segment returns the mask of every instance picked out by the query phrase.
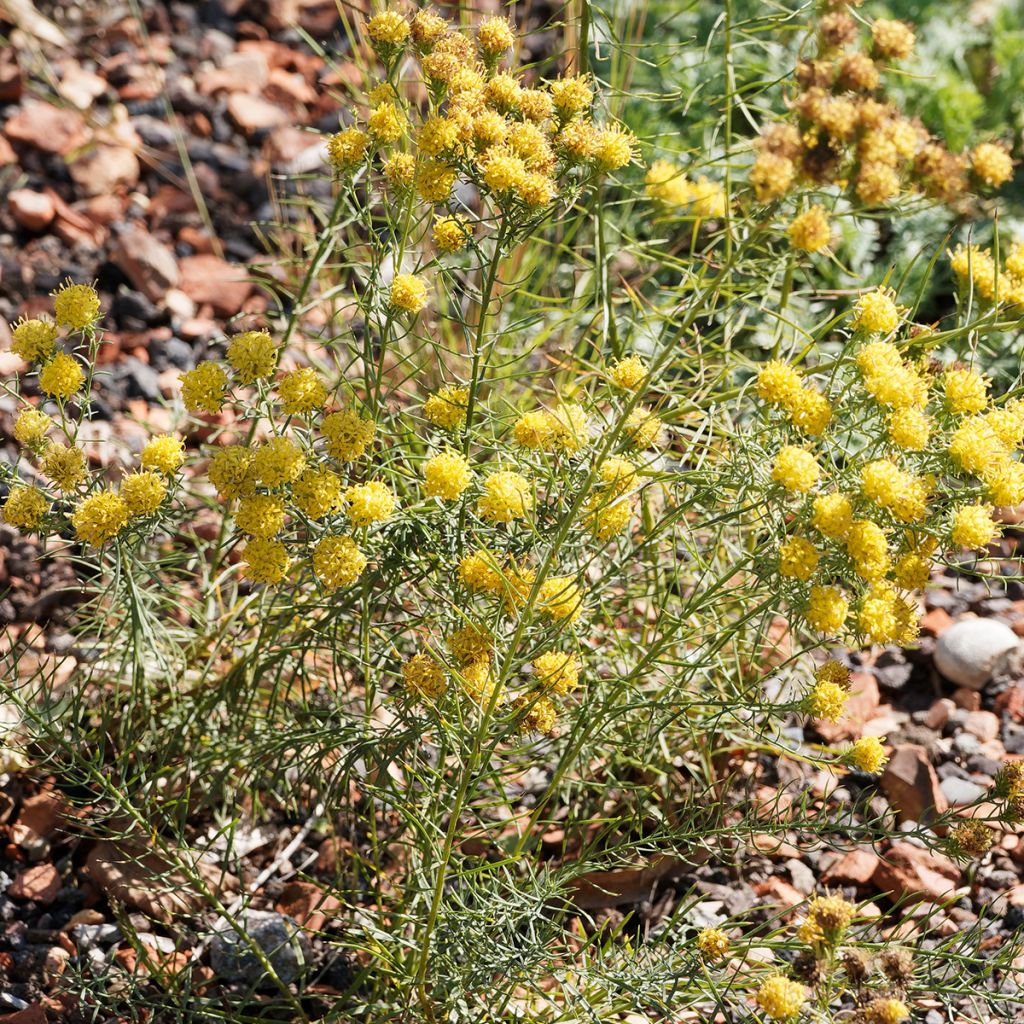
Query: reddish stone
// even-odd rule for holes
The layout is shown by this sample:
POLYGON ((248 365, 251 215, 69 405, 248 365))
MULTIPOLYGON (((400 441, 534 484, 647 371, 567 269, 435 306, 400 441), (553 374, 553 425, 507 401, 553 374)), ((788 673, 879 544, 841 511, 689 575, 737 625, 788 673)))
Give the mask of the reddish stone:
POLYGON ((766 880, 753 886, 754 891, 758 896, 769 899, 771 903, 786 908, 795 908, 804 902, 805 896, 792 885, 781 878, 773 875, 766 880))
POLYGON ((48 1019, 42 1004, 34 1003, 24 1009, 13 1013, 0 1016, 0 1024, 48 1024, 48 1019))
POLYGON ((824 872, 822 877, 824 881, 845 885, 855 885, 862 886, 867 884, 871 881, 878 866, 880 858, 872 849, 862 847, 847 852, 824 872))
POLYGON ((54 901, 61 887, 60 875, 51 863, 37 865, 20 872, 15 878, 8 890, 8 895, 15 899, 32 900, 43 905, 49 905, 54 901))
POLYGON ((6 123, 4 129, 8 139, 48 152, 66 156, 87 141, 88 135, 82 118, 77 112, 60 108, 38 100, 28 100, 6 123))
POLYGON ((18 822, 46 839, 52 836, 63 818, 66 808, 62 799, 48 783, 37 793, 24 799, 18 815, 18 822))
POLYGON ((894 900, 913 898, 934 901, 941 901, 951 898, 961 878, 961 871, 947 856, 931 851, 925 850, 906 842, 896 842, 886 854, 880 859, 871 881, 894 900))
POLYGON ((312 931, 321 931, 328 919, 342 909, 342 903, 335 897, 327 893, 315 884, 299 881, 295 881, 286 886, 276 904, 277 911, 291 917, 301 926, 312 931))
POLYGON ((27 189, 15 189, 8 194, 8 204, 14 218, 18 224, 30 231, 37 232, 42 231, 52 223, 56 213, 53 202, 46 194, 27 189))
POLYGON ((924 724, 929 728, 938 731, 944 727, 956 709, 956 705, 947 698, 940 698, 933 703, 928 712, 924 724))
POLYGON ((229 317, 237 314, 253 290, 253 284, 248 280, 245 267, 230 263, 212 254, 198 254, 180 260, 180 289, 199 305, 209 305, 216 316, 229 317))
POLYGON ((981 696, 979 692, 965 687, 959 687, 952 693, 952 700, 956 706, 970 712, 979 710, 981 706, 981 696))
POLYGON ((996 696, 994 704, 997 713, 1008 715, 1013 721, 1024 722, 1024 686, 1013 686, 1003 691, 996 696))
POLYGON ((256 96, 251 96, 244 93, 233 93, 228 100, 227 107, 229 115, 246 135, 270 128, 274 128, 289 122, 290 118, 286 111, 275 104, 256 96))
POLYGON ((938 636, 952 625, 954 621, 947 611, 941 608, 933 608, 920 619, 921 632, 926 635, 938 636))
POLYGON ((900 821, 914 821, 926 824, 948 809, 948 803, 939 786, 939 781, 923 747, 907 743, 896 748, 880 779, 880 786, 895 810, 900 821))

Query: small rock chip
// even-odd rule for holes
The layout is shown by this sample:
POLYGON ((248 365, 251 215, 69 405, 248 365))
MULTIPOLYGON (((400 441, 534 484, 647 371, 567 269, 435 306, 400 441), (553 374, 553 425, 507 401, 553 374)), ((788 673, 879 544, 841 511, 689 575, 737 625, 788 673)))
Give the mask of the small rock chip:
POLYGON ((230 263, 212 254, 197 254, 180 260, 180 289, 197 305, 209 305, 215 315, 224 317, 237 315, 254 287, 247 277, 246 269, 242 266, 230 263))
POLYGON ((972 781, 954 777, 949 777, 942 780, 940 787, 944 795, 951 806, 967 806, 975 803, 985 795, 986 789, 972 781))
POLYGON ((999 736, 1000 722, 998 717, 991 712, 982 710, 974 710, 968 712, 964 718, 964 729, 984 743, 995 739, 999 736))
POLYGON ((45 230, 52 222, 56 214, 54 203, 46 194, 27 189, 16 189, 9 193, 8 204, 15 221, 29 231, 38 232, 45 230))
POLYGON ((54 901, 61 887, 60 875, 52 864, 47 863, 34 866, 23 871, 18 874, 7 891, 7 895, 14 899, 31 900, 47 906, 54 901))
POLYGON ((113 247, 111 261, 122 270, 134 286, 153 302, 160 301, 169 290, 176 287, 179 277, 178 266, 172 252, 144 229, 136 227, 122 233, 113 247))
POLYGON ((940 634, 936 643, 934 657, 936 668, 950 681, 973 690, 980 690, 991 677, 1017 648, 1019 640, 1012 630, 1003 622, 990 618, 963 618, 940 634))
POLYGON ((823 880, 830 883, 862 886, 870 882, 877 868, 880 859, 877 853, 867 847, 859 847, 844 854, 823 873, 823 880))
POLYGON ((295 921, 279 913, 248 909, 239 916, 237 923, 244 933, 244 939, 229 922, 223 921, 214 933, 210 943, 210 963, 217 975, 226 980, 254 985, 273 984, 272 980, 247 940, 255 944, 263 953, 281 983, 290 984, 298 979, 306 970, 311 954, 309 942, 295 921))
POLYGON ((278 127, 291 121, 289 115, 280 107, 260 97, 236 91, 228 98, 227 109, 230 116, 248 136, 259 131, 278 127))
POLYGON ((929 728, 940 732, 948 721, 955 710, 956 706, 953 701, 946 698, 940 698, 933 703, 926 714, 924 724, 929 728))
POLYGON ((928 851, 906 842, 897 841, 879 861, 872 880, 877 887, 895 900, 908 897, 941 902, 953 895, 961 877, 960 869, 948 858, 936 852, 928 851))
POLYGON ((88 137, 83 118, 76 112, 36 100, 29 100, 5 123, 4 130, 8 139, 48 152, 65 156, 85 143, 88 137))
POLYGON ((895 810, 900 821, 913 821, 926 824, 948 808, 948 803, 940 787, 937 775, 927 756, 926 748, 912 744, 906 744, 896 748, 881 777, 880 784, 882 790, 895 810))
POLYGON ((140 164, 134 152, 129 148, 121 146, 97 145, 69 165, 69 173, 87 196, 104 195, 121 187, 131 188, 138 183, 140 175, 140 164))

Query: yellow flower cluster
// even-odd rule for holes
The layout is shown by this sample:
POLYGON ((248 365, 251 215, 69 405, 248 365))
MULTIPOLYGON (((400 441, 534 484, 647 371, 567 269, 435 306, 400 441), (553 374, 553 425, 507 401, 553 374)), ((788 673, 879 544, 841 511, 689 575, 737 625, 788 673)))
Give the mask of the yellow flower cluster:
MULTIPOLYGON (((755 144, 756 156, 748 177, 757 202, 770 203, 780 199, 802 182, 818 185, 838 184, 862 205, 872 207, 891 203, 904 193, 919 192, 947 204, 955 204, 972 186, 998 187, 1011 178, 1013 166, 1007 149, 998 143, 983 142, 969 153, 954 154, 941 139, 931 138, 916 118, 907 115, 890 96, 885 82, 891 62, 906 60, 912 54, 916 40, 912 28, 904 22, 879 18, 870 25, 870 39, 864 39, 860 24, 847 11, 826 5, 813 25, 817 53, 809 53, 794 69, 798 92, 790 104, 793 119, 765 124, 755 144)), ((793 247, 814 253, 828 245, 830 233, 824 211, 813 208, 795 219, 789 229, 793 247)), ((675 188, 673 179, 663 174, 662 188, 675 188)))
MULTIPOLYGON (((777 497, 793 508, 774 563, 792 604, 810 627, 828 636, 850 635, 871 643, 907 643, 916 639, 918 612, 911 593, 926 586, 935 551, 960 547, 983 549, 1000 534, 992 506, 1024 502, 1024 466, 1016 456, 1024 443, 1024 402, 1013 400, 995 405, 989 398, 989 381, 977 371, 957 364, 942 370, 904 356, 904 313, 892 292, 877 288, 858 297, 850 318, 853 358, 842 357, 827 375, 831 394, 822 395, 808 387, 800 370, 776 359, 761 366, 756 381, 757 393, 767 406, 784 412, 778 426, 816 439, 811 443, 783 443, 776 450, 768 471, 777 497), (810 431, 798 412, 810 394, 827 410, 810 431)), ((825 718, 827 693, 813 713, 825 718)))
MULTIPOLYGON (((369 113, 364 121, 354 116, 349 126, 328 139, 327 156, 336 173, 347 176, 362 165, 378 166, 388 187, 406 195, 411 188, 426 205, 446 204, 461 179, 470 182, 511 220, 523 225, 562 196, 576 191, 594 176, 619 169, 632 161, 637 142, 620 124, 597 124, 591 117, 593 91, 587 77, 571 76, 544 83, 527 81, 514 67, 501 63, 515 46, 514 28, 505 20, 494 16, 481 19, 474 35, 457 29, 433 12, 419 11, 410 18, 395 8, 370 17, 365 33, 388 72, 381 84, 369 89, 369 113), (423 89, 428 99, 425 110, 412 97, 423 89)), ((434 240, 440 252, 456 252, 468 238, 456 217, 443 216, 435 223, 434 240)), ((398 309, 417 312, 418 295, 392 290, 390 302, 398 309)))
POLYGON ((694 182, 687 178, 683 169, 670 161, 658 158, 652 163, 645 176, 645 186, 648 197, 660 202, 666 209, 674 213, 681 212, 696 219, 723 217, 727 208, 727 197, 723 186, 702 174, 694 182))
POLYGON ((1024 308, 1024 242, 1014 240, 1006 254, 1002 268, 998 267, 991 249, 975 245, 958 245, 955 250, 948 252, 951 267, 964 294, 970 293, 974 300, 1009 306, 1018 309, 1024 308))

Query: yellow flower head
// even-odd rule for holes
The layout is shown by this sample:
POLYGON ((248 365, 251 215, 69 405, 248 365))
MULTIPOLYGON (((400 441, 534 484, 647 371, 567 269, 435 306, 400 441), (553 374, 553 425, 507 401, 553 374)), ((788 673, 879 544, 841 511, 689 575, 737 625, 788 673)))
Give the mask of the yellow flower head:
POLYGON ((416 171, 416 164, 415 157, 407 153, 397 153, 385 160, 382 166, 382 173, 393 189, 401 190, 411 187, 415 179, 416 171))
POLYGON ((373 442, 376 431, 376 424, 371 420, 362 418, 351 409, 327 414, 320 423, 320 430, 326 440, 327 452, 331 457, 344 462, 353 461, 362 457, 369 445, 373 442))
POLYGON ((230 445, 217 450, 211 458, 207 474, 221 498, 230 499, 253 494, 258 478, 254 462, 254 454, 252 450, 240 445, 230 445))
POLYGON ((442 162, 433 160, 424 160, 419 166, 416 176, 417 191, 421 199, 430 203, 437 204, 447 202, 458 178, 458 173, 456 169, 442 162))
POLYGON ((805 434, 812 436, 820 436, 826 429, 831 421, 833 413, 832 406, 824 396, 811 388, 801 388, 787 399, 786 406, 790 421, 805 434))
POLYGON ((786 157, 767 151, 761 151, 750 171, 750 181, 759 202, 767 203, 779 198, 788 191, 796 176, 796 169, 792 161, 786 157))
POLYGON ((63 492, 71 491, 87 477, 85 452, 75 447, 68 448, 60 444, 53 443, 48 446, 43 456, 40 467, 42 471, 52 482, 57 489, 63 492))
POLYGON ((73 284, 69 280, 60 286, 53 294, 56 320, 58 324, 75 330, 83 330, 89 327, 98 319, 100 310, 100 299, 94 288, 88 285, 73 284))
POLYGON ((412 19, 411 26, 411 33, 413 41, 417 47, 423 49, 431 46, 444 36, 448 29, 448 23, 434 11, 427 9, 421 9, 416 12, 412 19))
POLYGON ((840 685, 826 679, 817 681, 806 699, 806 707, 808 714, 817 719, 833 722, 838 722, 844 711, 849 695, 849 691, 840 685))
POLYGON ((780 547, 779 551, 780 573, 784 576, 806 581, 813 575, 820 559, 820 554, 810 542, 800 537, 793 537, 784 542, 780 547))
POLYGON ((425 283, 414 275, 405 273, 401 273, 394 276, 390 290, 390 303, 396 309, 415 314, 419 312, 426 304, 427 298, 427 291, 425 283))
POLYGON ((341 488, 341 481, 338 475, 325 467, 315 468, 311 467, 304 470, 296 479, 292 486, 292 497, 295 504, 306 517, 317 520, 339 510, 343 503, 341 488))
POLYGON ((313 368, 303 367, 287 373, 278 383, 277 387, 284 413, 288 415, 305 415, 316 409, 322 408, 327 399, 327 390, 313 368))
POLYGON ((799 493, 808 491, 816 484, 820 476, 820 469, 813 455, 805 449, 792 446, 785 446, 778 453, 773 463, 771 473, 772 479, 781 484, 786 490, 799 493))
POLYGON ((588 80, 585 76, 564 77, 550 83, 550 93, 555 109, 565 120, 589 108, 593 98, 593 93, 588 80))
POLYGON ((444 668, 430 654, 419 652, 402 665, 402 675, 406 688, 412 696, 436 699, 444 693, 447 687, 447 678, 444 668))
POLYGON ((86 497, 77 507, 71 518, 78 540, 97 547, 116 536, 127 526, 131 513, 126 501, 119 495, 108 490, 86 497))
POLYGON ((423 410, 425 418, 433 425, 450 430, 460 429, 465 424, 469 393, 469 388, 461 386, 447 385, 428 397, 423 410))
POLYGON ((478 503, 478 511, 482 518, 495 523, 505 523, 523 518, 533 509, 533 495, 530 482, 524 476, 512 471, 497 471, 489 475, 484 482, 484 492, 478 503))
POLYGON ((867 463, 861 470, 861 487, 863 495, 891 512, 897 519, 907 523, 918 522, 926 517, 928 490, 924 481, 902 470, 886 458, 867 463))
POLYGON ((468 623, 451 634, 447 639, 447 645, 457 663, 462 666, 481 661, 488 662, 492 659, 495 640, 494 636, 486 627, 473 623, 468 623))
POLYGON ((378 52, 391 50, 402 45, 410 35, 411 28, 409 22, 398 12, 390 8, 369 18, 366 28, 367 35, 378 52))
POLYGON ((858 299, 853 309, 851 325, 854 329, 868 333, 889 334, 899 326, 904 310, 895 303, 895 293, 890 289, 880 287, 872 291, 862 294, 858 299))
POLYGON ((24 319, 15 324, 11 325, 12 335, 11 351, 27 362, 40 362, 46 359, 54 349, 57 336, 57 326, 49 320, 37 319, 24 319))
POLYGON ((263 330, 252 330, 235 335, 229 343, 226 354, 229 363, 233 368, 240 383, 244 385, 251 385, 256 381, 271 376, 277 366, 278 350, 269 333, 263 330))
POLYGON ((841 896, 817 897, 810 902, 808 909, 809 918, 824 934, 833 945, 838 938, 850 925, 854 918, 856 908, 841 896))
POLYGON ((987 404, 990 381, 973 370, 962 368, 951 368, 943 375, 943 384, 945 399, 950 411, 957 415, 981 412, 987 404))
POLYGON ((272 584, 280 582, 288 571, 290 560, 285 546, 281 541, 265 538, 253 538, 246 545, 241 554, 244 563, 243 577, 253 583, 272 584))
POLYGON ((367 560, 351 537, 345 536, 328 535, 322 538, 317 544, 313 554, 313 565, 314 571, 321 585, 328 589, 350 586, 358 580, 367 565, 367 560))
POLYGON ((576 654, 548 651, 537 656, 534 660, 534 670, 541 688, 546 692, 564 696, 576 689, 579 682, 579 667, 576 654))
POLYGON ((1003 146, 991 143, 982 143, 975 147, 971 154, 971 162, 972 168, 979 179, 986 184, 992 187, 999 187, 1011 178, 1013 174, 1013 162, 1007 149, 1003 146))
POLYGON ((609 374, 611 381, 616 387, 629 391, 636 391, 647 378, 648 370, 642 359, 635 355, 629 355, 620 360, 610 369, 609 374))
POLYGON ((182 399, 186 409, 194 414, 203 413, 215 414, 221 410, 225 401, 228 378, 224 370, 218 363, 203 360, 195 368, 180 375, 182 399))
POLYGON ((152 470, 169 475, 174 473, 182 466, 185 457, 183 440, 167 434, 153 436, 143 448, 140 458, 141 465, 144 469, 152 470))
POLYGON ((825 249, 831 241, 832 230, 827 213, 822 207, 815 205, 795 217, 786 231, 793 248, 812 253, 825 249))
POLYGON ((434 224, 432 234, 435 245, 441 252, 454 253, 464 248, 472 237, 472 228, 467 218, 460 215, 449 215, 437 219, 434 224))
POLYGON ((537 596, 537 605, 540 611, 552 619, 572 624, 580 618, 583 608, 583 595, 577 583, 569 577, 549 576, 540 585, 537 596))
POLYGON ((822 633, 833 636, 839 634, 844 628, 849 610, 849 605, 841 590, 834 586, 812 586, 809 594, 806 614, 807 620, 812 627, 822 633))
POLYGON ((503 576, 493 556, 483 548, 478 550, 464 557, 459 564, 458 574, 461 580, 470 590, 480 592, 495 592, 503 587, 503 576))
POLYGON ((633 159, 638 140, 627 130, 617 125, 596 132, 593 141, 592 156, 599 170, 606 171, 615 170, 625 166, 633 159))
POLYGON ((63 400, 69 399, 80 390, 85 379, 85 375, 77 361, 63 352, 58 352, 43 368, 39 374, 39 387, 45 394, 63 400))
POLYGON ((833 538, 844 537, 853 521, 852 506, 849 499, 845 494, 834 492, 817 496, 813 503, 812 523, 817 530, 825 536, 833 538))
POLYGON ((884 531, 876 524, 869 520, 854 520, 845 533, 847 552, 855 563, 858 573, 866 579, 870 580, 879 578, 888 570, 889 564, 888 542, 884 531))
POLYGON ((758 394, 764 401, 777 405, 788 406, 802 389, 802 380, 800 372, 782 361, 772 360, 763 366, 757 376, 756 386, 758 394))
POLYGON ((391 144, 403 137, 406 127, 405 116, 395 103, 388 101, 379 104, 371 112, 367 120, 367 131, 378 144, 391 144))
POLYGON ((120 492, 122 498, 132 516, 145 516, 153 514, 159 507, 166 496, 166 484, 162 474, 146 471, 133 473, 125 476, 121 483, 120 492))
POLYGON ((48 431, 52 428, 53 422, 47 414, 35 408, 30 407, 23 410, 16 419, 13 430, 15 439, 23 445, 30 447, 37 447, 42 444, 48 431))
POLYGON ((514 714, 520 718, 519 728, 521 732, 526 733, 538 732, 544 734, 551 734, 555 728, 557 720, 557 710, 549 698, 543 696, 537 697, 523 695, 518 697, 511 703, 510 707, 514 714))
POLYGON ((896 59, 905 59, 913 50, 915 43, 915 36, 909 25, 900 21, 884 19, 877 19, 871 26, 872 36, 875 52, 878 56, 896 59))
POLYGON ((858 630, 865 636, 870 643, 887 643, 895 641, 901 634, 900 610, 896 593, 888 583, 874 582, 861 602, 857 617, 858 630))
POLYGON ((716 928, 703 928, 697 935, 696 942, 698 950, 704 958, 712 960, 720 959, 728 954, 730 946, 728 935, 723 930, 716 928))
POLYGON ((369 136, 359 128, 352 126, 331 135, 327 142, 327 154, 329 162, 335 171, 339 173, 346 173, 357 167, 364 159, 369 142, 369 136))
POLYGON ((785 1021, 794 1017, 799 1013, 807 998, 807 991, 803 985, 778 974, 765 980, 761 985, 757 993, 756 1000, 758 1006, 770 1019, 777 1021, 785 1021))
POLYGON ((932 425, 931 419, 920 410, 912 407, 895 409, 888 419, 887 428, 890 439, 901 448, 912 451, 920 451, 924 449, 930 436, 932 425))
POLYGON ((870 1024, 899 1024, 910 1019, 910 1011, 902 1001, 894 998, 879 997, 872 1000, 864 1010, 864 1020, 870 1024))
POLYGON ((881 738, 873 736, 865 736, 853 743, 843 756, 846 762, 859 771, 871 774, 877 773, 888 760, 881 738))
POLYGON ((456 501, 470 484, 471 474, 467 460, 460 452, 442 452, 430 458, 424 465, 424 490, 428 497, 436 497, 446 501, 456 501))
POLYGON ((382 481, 371 481, 363 484, 350 486, 345 492, 345 500, 350 521, 357 527, 385 521, 390 518, 396 508, 396 501, 392 492, 382 481))
POLYGON ((992 518, 992 508, 981 504, 973 504, 962 507, 954 512, 953 518, 952 535, 953 544, 959 547, 974 549, 983 549, 999 535, 999 528, 992 518))
POLYGON ((240 499, 235 515, 235 523, 238 529, 252 537, 269 538, 276 536, 283 529, 285 520, 284 499, 277 495, 255 494, 240 499))
POLYGON ((291 482, 298 478, 305 467, 305 457, 300 449, 292 442, 284 437, 273 437, 253 452, 253 467, 256 477, 267 487, 275 488, 291 482))
POLYGON ((12 487, 2 507, 2 515, 5 522, 21 530, 29 531, 38 529, 49 508, 49 503, 43 492, 35 487, 22 485, 12 487))
POLYGON ((515 39, 513 30, 507 20, 492 15, 482 20, 477 31, 478 41, 481 51, 486 58, 495 59, 513 46, 515 39))

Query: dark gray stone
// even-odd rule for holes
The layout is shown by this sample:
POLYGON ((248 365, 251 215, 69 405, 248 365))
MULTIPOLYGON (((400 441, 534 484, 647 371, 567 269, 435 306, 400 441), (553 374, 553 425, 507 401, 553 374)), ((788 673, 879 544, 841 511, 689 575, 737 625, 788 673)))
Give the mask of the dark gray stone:
MULTIPOLYGON (((251 941, 261 950, 281 982, 290 984, 297 980, 307 969, 311 955, 311 949, 307 938, 293 919, 279 913, 247 909, 239 915, 237 922, 251 941)), ((250 946, 229 923, 224 922, 213 935, 210 945, 211 965, 216 973, 226 980, 254 985, 274 984, 263 965, 250 946)))

